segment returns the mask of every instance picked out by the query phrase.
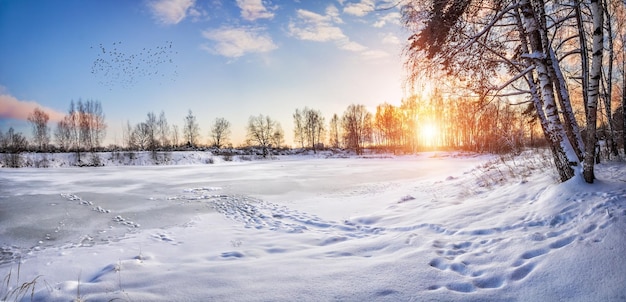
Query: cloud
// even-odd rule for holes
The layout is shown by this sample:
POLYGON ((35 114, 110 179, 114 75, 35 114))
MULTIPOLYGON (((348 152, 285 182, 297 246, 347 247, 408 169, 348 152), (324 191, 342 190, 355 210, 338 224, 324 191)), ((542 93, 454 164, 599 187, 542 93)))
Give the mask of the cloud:
POLYGON ((241 16, 245 19, 249 21, 253 21, 259 19, 271 19, 274 17, 274 13, 269 11, 262 2, 261 0, 237 0, 236 2, 238 7, 241 9, 241 16))
POLYGON ((347 3, 344 7, 343 11, 344 13, 360 17, 364 16, 371 12, 375 9, 375 4, 373 0, 361 0, 360 2, 354 3, 347 3))
POLYGON ((198 15, 199 11, 193 8, 196 0, 153 0, 148 2, 148 6, 152 12, 153 16, 158 22, 166 25, 170 25, 177 24, 183 20, 190 13, 194 15, 198 15))
POLYGON ((345 41, 345 43, 338 43, 341 49, 356 52, 362 52, 367 50, 368 48, 358 43, 351 41, 345 41))
POLYGON ((317 13, 302 9, 297 10, 297 19, 290 21, 288 27, 290 35, 302 40, 321 42, 334 42, 339 49, 353 52, 360 53, 363 58, 368 59, 376 59, 388 56, 387 52, 371 50, 367 47, 359 43, 350 40, 336 24, 342 22, 338 15, 338 11, 333 5, 326 8, 326 15, 322 15, 317 13))
POLYGON ((210 52, 224 56, 234 58, 240 57, 248 53, 260 53, 272 51, 277 48, 270 36, 262 28, 240 27, 221 27, 223 28, 203 31, 202 35, 207 39, 214 42, 214 46, 203 45, 204 49, 210 52))
POLYGON ((388 57, 389 57, 389 53, 379 50, 368 50, 361 53, 362 57, 369 60, 373 60, 382 59, 388 57))
POLYGON ((396 36, 393 34, 389 33, 383 37, 382 43, 387 44, 396 45, 400 45, 401 43, 400 39, 396 36))
POLYGON ((333 17, 326 15, 322 15, 303 9, 298 9, 297 14, 298 18, 296 22, 292 21, 288 24, 289 33, 293 36, 299 39, 319 42, 336 41, 348 40, 340 28, 336 26, 332 23, 333 17))
POLYGON ((13 96, 4 93, 0 91, 0 113, 0 118, 6 118, 22 120, 27 120, 28 116, 35 110, 33 109, 39 108, 48 114, 51 122, 57 122, 62 120, 65 114, 49 108, 42 106, 36 102, 32 101, 23 101, 19 100, 13 96))
POLYGON ((375 27, 380 28, 384 26, 388 23, 396 25, 400 25, 401 15, 400 13, 396 12, 392 12, 381 17, 372 25, 375 27))
POLYGON ((329 5, 326 9, 326 15, 330 17, 332 21, 338 24, 340 24, 344 23, 342 19, 340 18, 340 14, 339 10, 336 6, 332 5, 329 5))

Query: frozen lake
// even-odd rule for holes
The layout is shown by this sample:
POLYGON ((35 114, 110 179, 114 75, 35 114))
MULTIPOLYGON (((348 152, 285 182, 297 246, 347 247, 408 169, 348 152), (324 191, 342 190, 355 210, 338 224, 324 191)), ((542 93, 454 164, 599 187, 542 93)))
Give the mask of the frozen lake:
MULTIPOLYGON (((307 204, 310 199, 333 194, 342 194, 346 197, 359 194, 359 190, 385 191, 393 183, 436 177, 443 177, 472 166, 473 161, 435 158, 426 166, 414 157, 398 159, 290 159, 188 166, 141 166, 81 168, 31 169, 4 169, 0 175, 0 247, 11 247, 12 253, 5 251, 0 259, 0 263, 5 263, 28 251, 55 246, 86 246, 118 240, 130 233, 143 229, 164 228, 186 224, 196 215, 215 211, 211 203, 191 201, 198 199, 208 200, 216 195, 233 196, 247 196, 315 211, 315 205, 307 204)), ((331 209, 331 216, 342 217, 365 211, 367 205, 356 202, 352 207, 344 205, 331 209)))

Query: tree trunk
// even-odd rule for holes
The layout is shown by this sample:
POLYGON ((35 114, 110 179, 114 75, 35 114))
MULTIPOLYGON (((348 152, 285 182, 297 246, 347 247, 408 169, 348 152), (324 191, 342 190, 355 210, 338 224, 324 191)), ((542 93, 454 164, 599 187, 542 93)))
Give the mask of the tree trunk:
POLYGON ((622 137, 624 156, 626 156, 626 60, 622 59, 622 93, 621 107, 622 109, 622 137))
MULTIPOLYGON (((572 166, 577 166, 579 162, 572 145, 566 136, 565 131, 561 122, 553 91, 554 84, 550 75, 548 58, 550 57, 549 50, 544 48, 539 25, 538 19, 545 20, 541 15, 546 14, 543 9, 543 5, 539 5, 540 12, 540 16, 536 15, 534 10, 528 0, 522 0, 520 3, 521 19, 524 31, 527 35, 529 48, 531 52, 528 57, 534 66, 537 73, 537 78, 539 82, 539 90, 537 95, 541 97, 542 104, 537 105, 543 105, 541 109, 545 115, 538 115, 544 119, 542 126, 544 133, 550 144, 555 158, 555 164, 562 182, 574 177, 575 172, 572 166)), ((540 113, 540 107, 536 106, 538 113, 540 113)))
MULTIPOLYGON (((622 147, 624 152, 624 156, 626 156, 626 97, 626 60, 624 59, 626 56, 626 47, 622 47, 621 52, 622 52, 621 69, 621 78, 622 76, 621 90, 622 96, 621 94, 622 123, 621 128, 622 126, 621 139, 623 144, 622 147)), ((622 34, 620 44, 624 45, 626 41, 626 34, 622 34)), ((615 126, 618 127, 617 123, 615 126)))
POLYGON ((582 1, 576 1, 575 11, 577 22, 579 42, 581 61, 581 68, 582 88, 583 94, 582 92, 583 101, 585 112, 585 118, 588 114, 588 110, 587 106, 588 102, 588 96, 587 92, 589 89, 589 63, 587 45, 587 40, 583 22, 582 15, 581 7, 582 1))
POLYGON ((603 99, 605 104, 605 110, 607 118, 607 128, 608 132, 606 137, 607 141, 607 146, 611 154, 616 157, 619 155, 616 142, 615 143, 616 138, 614 128, 612 122, 612 97, 613 77, 614 51, 613 32, 610 14, 608 9, 608 5, 605 5, 603 11, 606 17, 608 50, 609 58, 607 64, 606 87, 605 94, 603 99))
POLYGON ((573 112, 574 112, 571 105, 571 101, 565 78, 562 73, 556 55, 552 49, 550 49, 550 54, 551 62, 550 71, 554 82, 558 84, 557 88, 558 90, 558 98, 564 118, 564 124, 567 136, 575 151, 579 161, 582 161, 584 157, 584 144, 580 129, 573 112))
POLYGON ((592 64, 590 74, 587 109, 587 136, 585 144, 585 157, 583 167, 583 175, 586 182, 593 183, 595 177, 594 173, 595 155, 595 147, 597 139, 596 135, 597 105, 600 89, 601 72, 603 51, 603 12, 600 0, 591 0, 591 12, 593 20, 593 27, 592 64))

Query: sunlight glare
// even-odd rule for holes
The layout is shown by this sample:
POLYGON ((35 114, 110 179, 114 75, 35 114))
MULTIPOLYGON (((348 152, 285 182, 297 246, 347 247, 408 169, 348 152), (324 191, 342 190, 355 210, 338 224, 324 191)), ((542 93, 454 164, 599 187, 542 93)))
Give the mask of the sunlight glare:
POLYGON ((420 131, 422 141, 424 142, 426 146, 430 146, 431 147, 435 145, 438 132, 437 126, 431 123, 427 123, 427 124, 422 125, 420 131))

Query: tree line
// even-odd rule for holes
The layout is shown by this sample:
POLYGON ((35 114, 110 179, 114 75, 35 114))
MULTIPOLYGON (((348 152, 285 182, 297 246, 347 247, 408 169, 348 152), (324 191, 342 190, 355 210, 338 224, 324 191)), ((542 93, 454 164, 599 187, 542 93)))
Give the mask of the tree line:
MULTIPOLYGON (((334 114, 327 123, 321 111, 307 107, 296 109, 292 116, 295 147, 314 151, 330 148, 351 150, 357 154, 362 154, 366 148, 378 152, 389 152, 406 154, 435 149, 461 150, 498 153, 522 150, 526 148, 547 145, 538 118, 531 104, 517 104, 501 96, 497 101, 487 102, 481 99, 448 95, 436 90, 429 95, 413 95, 402 100, 399 107, 388 103, 379 104, 372 113, 362 104, 350 104, 341 115, 334 114), (433 126, 437 129, 435 133, 426 136, 424 129, 433 126)), ((158 116, 153 112, 147 112, 145 120, 134 125, 127 121, 123 128, 123 145, 103 148, 101 144, 107 127, 101 103, 93 100, 71 102, 67 115, 56 126, 52 134, 48 124, 49 116, 38 107, 28 118, 32 131, 32 140, 31 144, 21 133, 16 133, 12 128, 6 133, 0 132, 0 150, 7 154, 18 154, 27 150, 45 152, 56 151, 77 153, 79 161, 82 153, 109 150, 146 151, 156 152, 161 151, 185 150, 208 147, 219 149, 233 146, 230 141, 231 123, 223 117, 215 118, 210 125, 208 145, 201 143, 199 121, 190 109, 184 118, 182 128, 170 123, 162 110, 158 116)), ((251 146, 259 148, 262 156, 270 155, 272 149, 285 147, 284 132, 279 122, 271 117, 263 114, 250 117, 246 126, 246 140, 241 147, 251 146)), ((607 134, 608 124, 619 131, 621 120, 614 119, 600 128, 607 134)), ((618 109, 614 117, 622 116, 618 109)))

